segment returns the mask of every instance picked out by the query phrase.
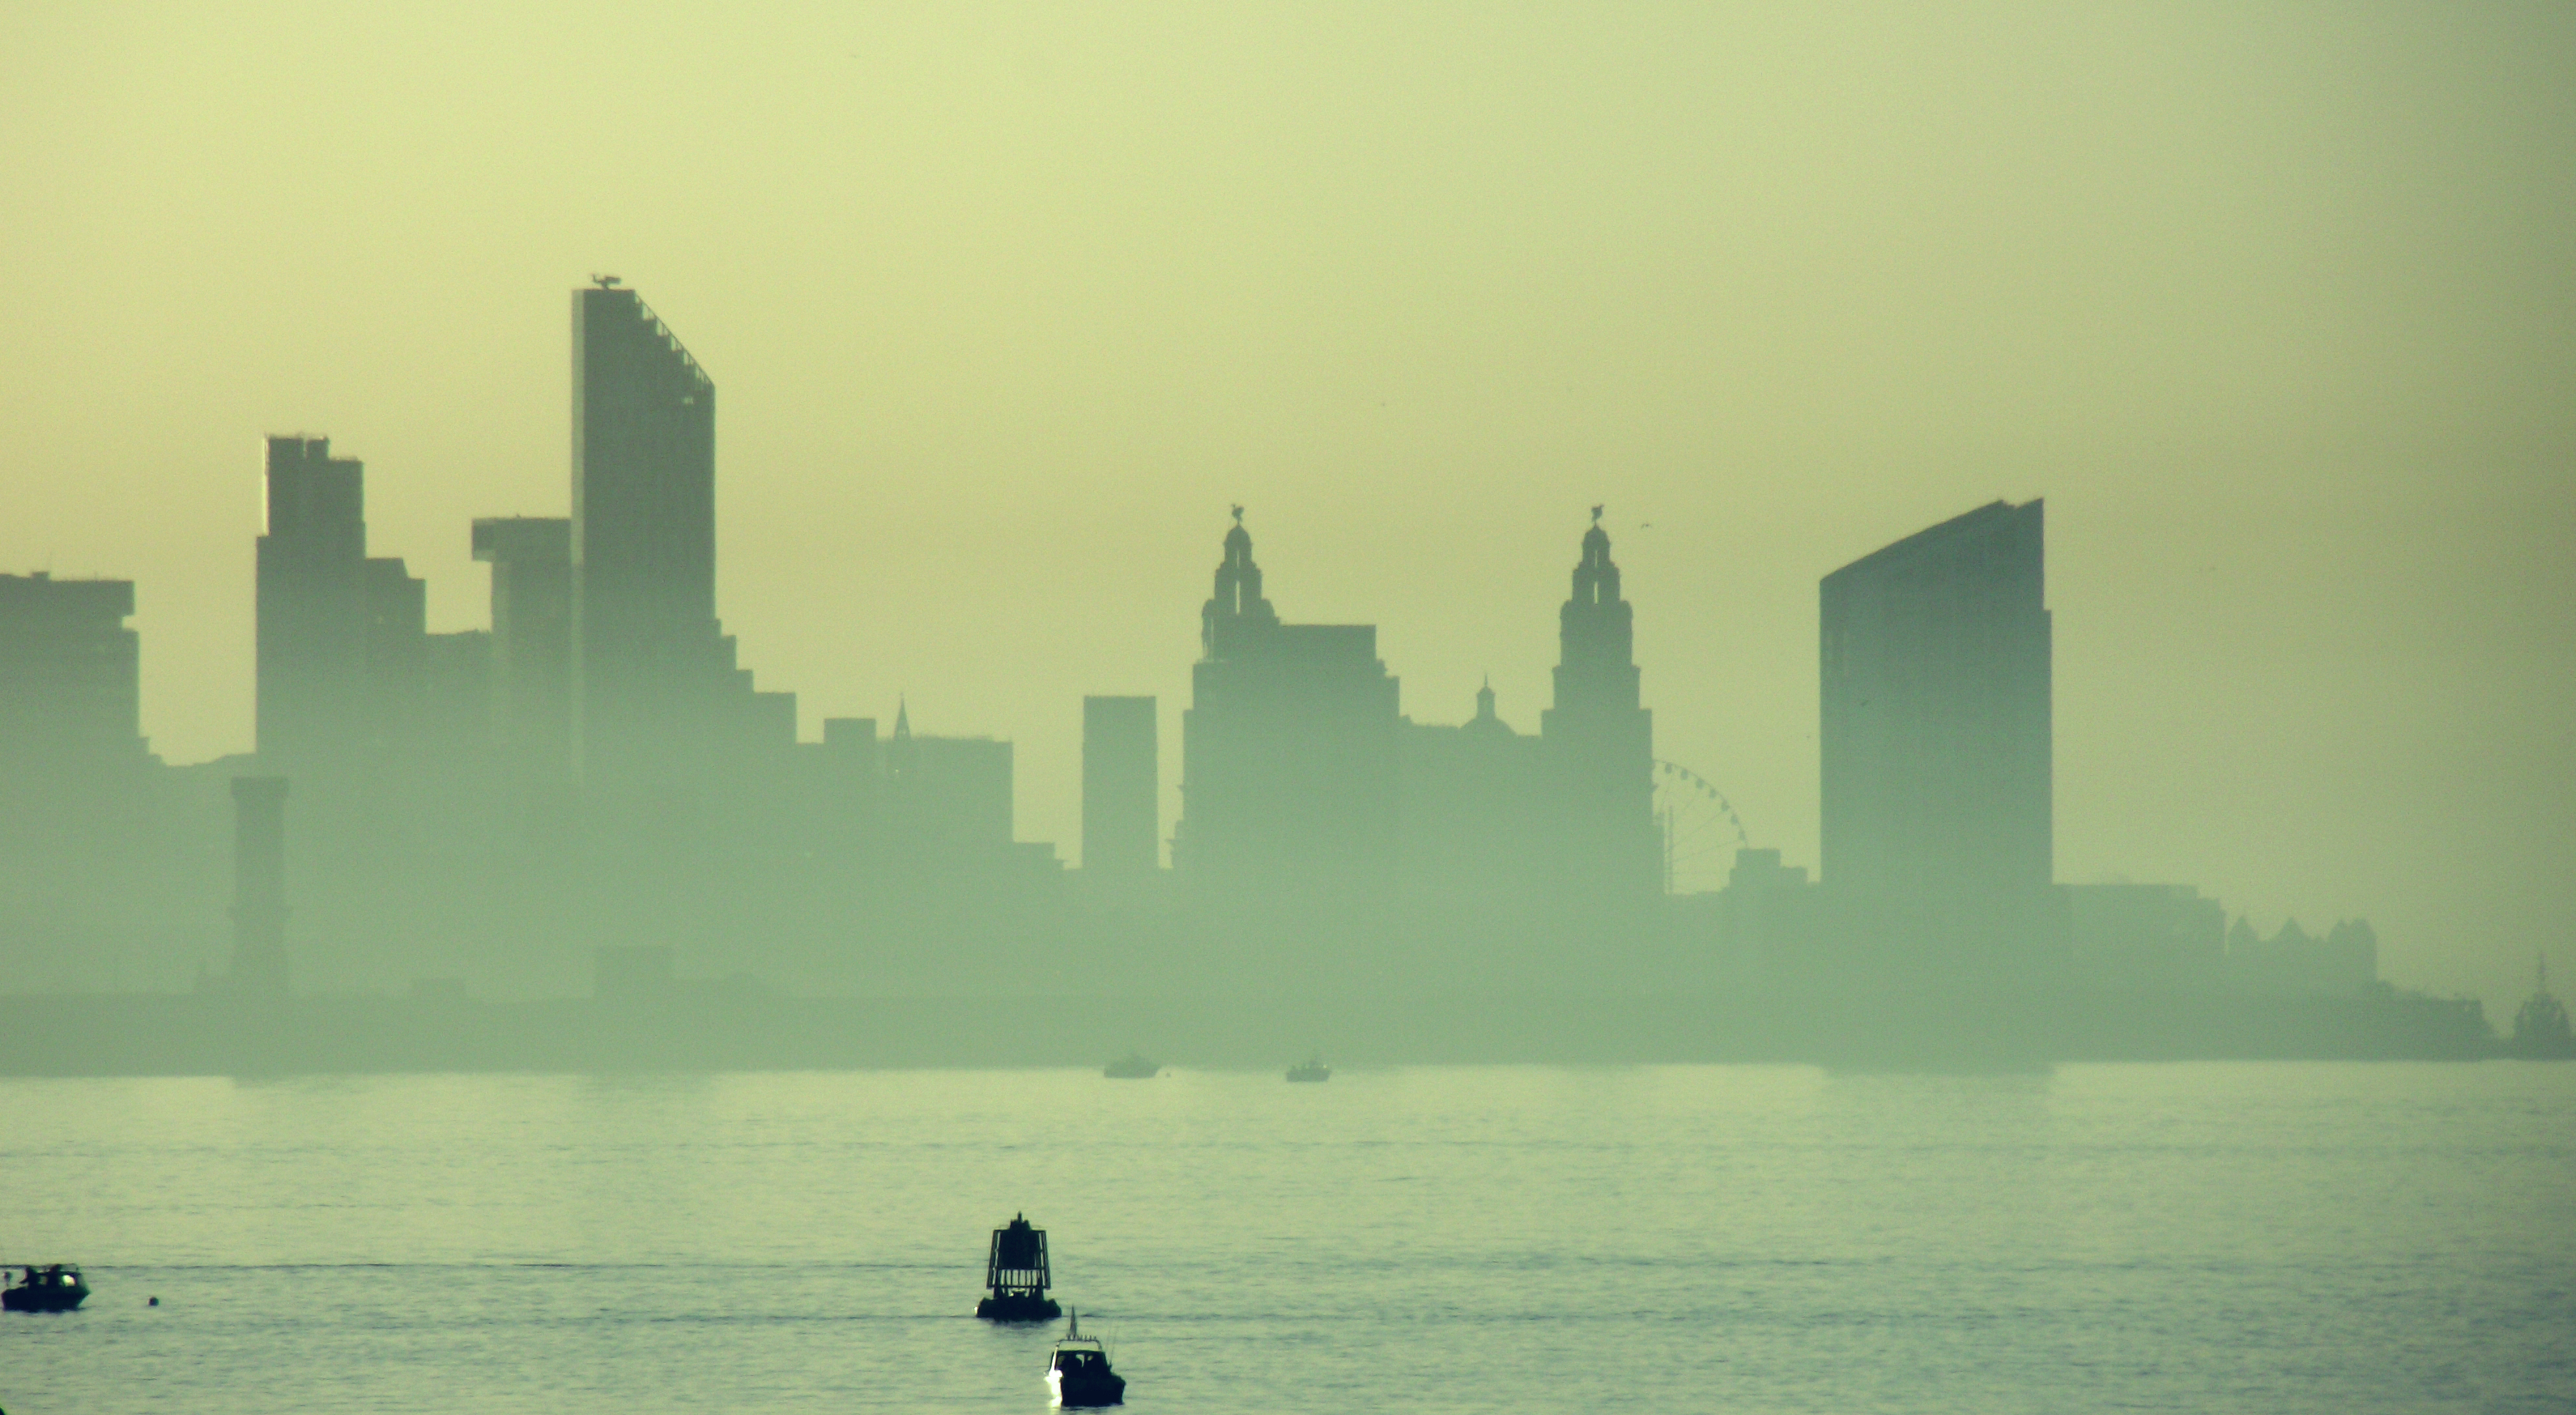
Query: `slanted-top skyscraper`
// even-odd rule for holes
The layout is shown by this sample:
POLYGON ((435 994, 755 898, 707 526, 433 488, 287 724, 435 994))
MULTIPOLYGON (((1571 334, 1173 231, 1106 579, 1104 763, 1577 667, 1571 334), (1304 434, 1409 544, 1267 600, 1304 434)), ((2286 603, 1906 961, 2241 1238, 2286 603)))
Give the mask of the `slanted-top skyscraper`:
POLYGON ((1560 610, 1560 663, 1554 670, 1554 703, 1542 713, 1541 732, 1550 761, 1561 824, 1555 850, 1567 886, 1579 895, 1605 902, 1643 898, 1660 888, 1660 855, 1653 812, 1652 713, 1641 706, 1640 670, 1633 660, 1633 607, 1623 598, 1620 576, 1596 505, 1572 578, 1572 593, 1560 610))
POLYGON ((2052 883, 2051 620, 2044 603, 2044 506, 2037 500, 2017 506, 1998 501, 1907 537, 1828 575, 1820 584, 1821 882, 1845 902, 1846 917, 1869 944, 1974 978, 2031 961, 2048 938, 2045 913, 2052 883))
POLYGON ((626 765, 683 751, 710 728, 730 668, 715 611, 714 384, 638 293, 605 278, 573 294, 572 593, 578 729, 585 763, 626 765))

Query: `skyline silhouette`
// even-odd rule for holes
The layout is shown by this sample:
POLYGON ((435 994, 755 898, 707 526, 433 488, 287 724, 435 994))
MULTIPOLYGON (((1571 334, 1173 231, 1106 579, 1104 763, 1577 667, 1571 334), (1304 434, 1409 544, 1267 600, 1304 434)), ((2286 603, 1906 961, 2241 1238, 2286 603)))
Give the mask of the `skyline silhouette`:
MULTIPOLYGON (((612 269, 642 283, 726 392, 718 588, 743 661, 798 697, 807 740, 832 716, 924 721, 1017 744, 1018 824, 1031 839, 1078 840, 1080 695, 1184 696, 1211 516, 1244 501, 1301 621, 1374 623, 1423 720, 1460 722, 1487 677, 1516 727, 1545 701, 1567 519, 1602 501, 1626 571, 1657 590, 1636 625, 1663 755, 1714 782, 1792 866, 1818 866, 1813 580, 1873 549, 1994 498, 2053 503, 2059 876, 2196 881, 2262 930, 2365 913, 2383 933, 2391 976, 2508 1006, 2528 988, 2526 949, 2576 932, 2556 845, 2576 829, 2576 756, 2547 706, 2576 663, 2560 621, 2575 598, 2565 212, 2542 202, 2575 139, 2561 22, 2529 9, 2460 16, 2403 8, 2368 26, 2310 14, 1885 14, 1814 43, 1778 13, 1659 14, 1619 41, 1567 16, 1345 15, 1309 48, 1242 17, 1179 33, 1141 18, 1034 17, 1002 45, 954 17, 746 18, 688 43, 666 27, 540 25, 524 52, 564 56, 539 82, 372 18, 180 17, 138 32, 68 16, 28 34, 0 113, 31 156, 0 282, 23 333, 5 347, 0 568, 135 580, 145 729, 173 762, 249 749, 260 433, 310 431, 368 463, 371 554, 405 559, 434 634, 481 627, 489 601, 462 516, 567 517, 564 289, 612 269), (317 77, 245 105, 239 58, 317 77), (466 91, 476 124, 418 126, 466 91)), ((1178 735, 1165 724, 1160 816, 1177 819, 1178 735)))
MULTIPOLYGON (((1289 624, 1272 607, 1239 502, 1204 606, 1191 697, 1178 711, 1183 807, 1168 829, 1169 869, 1143 837, 1084 887, 1089 908, 1186 910, 1174 941, 1200 952, 1185 987, 1314 978, 1419 982, 1506 939, 1474 965, 1482 978, 1544 988, 1594 969, 1631 987, 1724 977, 1735 990, 1892 985, 1966 997, 2086 984, 2292 994, 2380 987, 2376 932, 2341 915, 2323 944, 2289 918, 2269 941, 2186 883, 2077 885, 2053 878, 2052 651, 2040 502, 1979 507, 1872 552, 1821 579, 1821 790, 1828 870, 1784 867, 1778 847, 1755 848, 1724 794, 1657 755, 1621 575, 1595 502, 1560 617, 1553 697, 1526 738, 1501 719, 1488 678, 1463 725, 1416 723, 1368 625, 1289 624), (1745 844, 1710 913, 1641 914, 1652 895, 1677 896, 1675 821, 1653 797, 1660 773, 1707 787, 1745 844), (1675 969, 1642 960, 1665 947, 1699 955, 1675 969)), ((668 989, 673 938, 739 979, 809 991, 872 965, 867 939, 889 933, 925 960, 958 925, 941 898, 1003 887, 1002 917, 1063 925, 1069 902, 1043 883, 1080 848, 1020 838, 1012 742, 914 735, 905 703, 882 738, 873 719, 829 719, 800 747, 795 693, 758 690, 717 616, 717 387, 670 328, 617 276, 572 292, 572 518, 474 517, 473 556, 491 565, 488 627, 431 634, 424 585, 399 558, 369 555, 365 465, 315 436, 270 436, 257 579, 260 749, 239 768, 317 782, 340 864, 320 869, 348 941, 382 942, 366 912, 409 895, 483 891, 407 844, 420 829, 520 838, 517 893, 586 896, 542 943, 598 952, 596 989, 635 957, 668 989), (841 951, 838 965, 780 964, 735 874, 764 847, 686 842, 711 827, 847 871, 907 873, 910 905, 828 887, 812 895, 805 948, 841 951)), ((117 681, 60 706, 66 741, 137 723, 131 583, 16 578, 13 700, 59 695, 38 629, 60 605, 96 620, 117 681)), ((282 995, 289 989, 283 922, 282 776, 237 777, 235 942, 229 964, 200 958, 200 979, 282 995)), ((1084 695, 1084 841, 1122 813, 1140 838, 1154 818, 1158 700, 1084 695)), ((12 755, 30 782, 56 774, 78 814, 82 792, 131 797, 141 740, 112 742, 112 769, 12 755)), ((477 949, 431 918, 422 987, 466 985, 477 949)), ((947 990, 976 975, 924 962, 911 985, 947 990)), ((65 879, 54 928, 81 917, 80 880, 65 879)), ((521 994, 530 982, 484 973, 479 985, 521 994)), ((356 976, 326 947, 325 976, 356 976)))
POLYGON ((1020 995, 1031 989, 1185 997, 1424 998, 1505 1015, 1536 997, 1694 997, 1712 1009, 1707 1045, 1805 1056, 2044 1058, 2087 1016, 2145 1054, 2458 1050, 2489 1034, 2476 1010, 2392 990, 2371 925, 2342 915, 2322 941, 2288 921, 2268 940, 2190 883, 2066 883, 2053 875, 2053 665, 2041 503, 1991 503, 1900 539, 1819 580, 1824 869, 1812 873, 1753 840, 1722 790, 1658 755, 1627 583, 1595 502, 1559 609, 1553 690, 1529 735, 1504 720, 1489 682, 1462 724, 1416 721, 1369 624, 1294 623, 1276 609, 1241 503, 1231 504, 1179 723, 1182 804, 1161 869, 1152 842, 1162 706, 1153 697, 1083 695, 1085 829, 1108 853, 1096 875, 1018 828, 1013 742, 915 732, 905 699, 892 720, 826 717, 820 740, 799 740, 794 694, 759 690, 717 614, 717 385, 634 289, 602 276, 573 294, 571 518, 472 517, 467 538, 491 569, 490 628, 432 634, 404 560, 369 553, 365 464, 311 435, 268 439, 269 520, 258 541, 260 751, 177 769, 141 752, 128 584, 9 580, 10 700, 65 748, 5 754, 11 791, 108 833, 37 868, 21 857, 11 969, 25 980, 46 944, 92 935, 91 953, 136 957, 146 992, 193 959, 199 990, 273 1007, 298 994, 407 987, 415 1003, 562 996, 582 973, 600 1005, 666 1007, 687 999, 1020 995), (232 947, 215 957, 188 912, 209 786, 222 779, 235 803, 232 947), (1675 787, 1688 783, 1724 807, 1739 844, 1722 888, 1678 874, 1675 787), (2273 1039, 2256 999, 2340 999, 2370 1041, 2273 1039), (143 880, 164 887, 157 911, 112 923, 106 904, 143 880), (286 830, 290 784, 309 819, 286 830))

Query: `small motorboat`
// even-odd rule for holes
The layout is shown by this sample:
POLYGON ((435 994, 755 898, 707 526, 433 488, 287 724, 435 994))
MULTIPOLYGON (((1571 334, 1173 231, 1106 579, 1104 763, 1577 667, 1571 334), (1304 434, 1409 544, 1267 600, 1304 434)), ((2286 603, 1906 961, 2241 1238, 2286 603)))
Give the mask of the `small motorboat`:
MULTIPOLYGON (((24 1275, 20 1282, 0 1290, 0 1310, 39 1312, 64 1312, 74 1310, 90 1294, 77 1265, 57 1264, 42 1266, 24 1265, 24 1275)), ((5 1276, 5 1269, 0 1269, 0 1276, 5 1276)))
POLYGON ((1108 1064, 1103 1070, 1103 1076, 1112 1079, 1150 1079, 1156 1077, 1161 1069, 1158 1063, 1146 1058, 1140 1053, 1132 1051, 1125 1056, 1108 1064))
POLYGON ((1286 1079, 1293 1083, 1310 1083, 1329 1081, 1332 1069, 1320 1061, 1318 1054, 1304 1063, 1293 1066, 1286 1071, 1286 1079))
POLYGON ((1046 1377, 1055 1405, 1070 1407, 1121 1405, 1126 1381, 1111 1370, 1105 1345, 1098 1339, 1079 1334, 1078 1311, 1072 1314, 1065 1337, 1055 1343, 1046 1377))

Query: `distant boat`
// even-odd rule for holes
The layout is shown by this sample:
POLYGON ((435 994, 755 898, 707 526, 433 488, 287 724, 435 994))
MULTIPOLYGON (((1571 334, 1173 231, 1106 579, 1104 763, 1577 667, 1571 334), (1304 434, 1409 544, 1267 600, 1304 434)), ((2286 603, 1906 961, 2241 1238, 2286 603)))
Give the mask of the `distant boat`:
POLYGON ((1286 1080, 1295 1083, 1329 1081, 1332 1069, 1320 1061, 1319 1055, 1314 1055, 1305 1063, 1293 1066, 1286 1071, 1286 1080))
POLYGON ((2531 1059, 2557 1059, 2576 1058, 2576 1035, 2572 1035, 2568 1015, 2562 1003, 2549 993, 2546 984, 2546 966, 2544 957, 2537 964, 2535 991, 2522 1005, 2515 1018, 2511 1037, 2505 1045, 2506 1054, 2531 1059))
POLYGON ((0 1291, 0 1310, 40 1312, 66 1312, 75 1309, 90 1294, 77 1265, 59 1264, 40 1267, 25 1264, 23 1280, 0 1291))
POLYGON ((1103 1070, 1104 1077, 1115 1079, 1150 1079, 1159 1075, 1160 1067, 1157 1062, 1147 1059, 1140 1053, 1132 1051, 1125 1056, 1108 1064, 1103 1070))
POLYGON ((1105 1346, 1099 1339, 1082 1336, 1078 1330, 1078 1311, 1073 1314, 1065 1337, 1055 1344, 1045 1377, 1055 1404, 1068 1407, 1122 1405, 1126 1381, 1111 1370, 1105 1346))

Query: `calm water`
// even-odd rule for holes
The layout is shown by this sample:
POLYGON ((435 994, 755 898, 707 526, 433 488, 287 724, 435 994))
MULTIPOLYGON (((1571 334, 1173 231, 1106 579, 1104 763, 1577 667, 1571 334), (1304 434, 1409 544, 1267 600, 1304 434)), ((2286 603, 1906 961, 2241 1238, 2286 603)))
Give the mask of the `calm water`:
POLYGON ((78 1315, 0 1320, 0 1408, 44 1411, 1042 1410, 1047 1334, 972 1320, 987 1230, 1022 1209, 1051 1232, 1061 1296, 1110 1336, 1136 1412, 1429 1410, 1866 1411, 2566 1411, 2576 1407, 2576 1066, 2478 1065, 2070 1067, 2041 1078, 1842 1077, 1799 1068, 1443 1069, 1341 1074, 1320 1087, 1224 1073, 1113 1083, 1088 1072, 777 1074, 690 1078, 418 1077, 278 1080, 0 1081, 0 1257, 81 1260, 98 1292, 78 1315))

